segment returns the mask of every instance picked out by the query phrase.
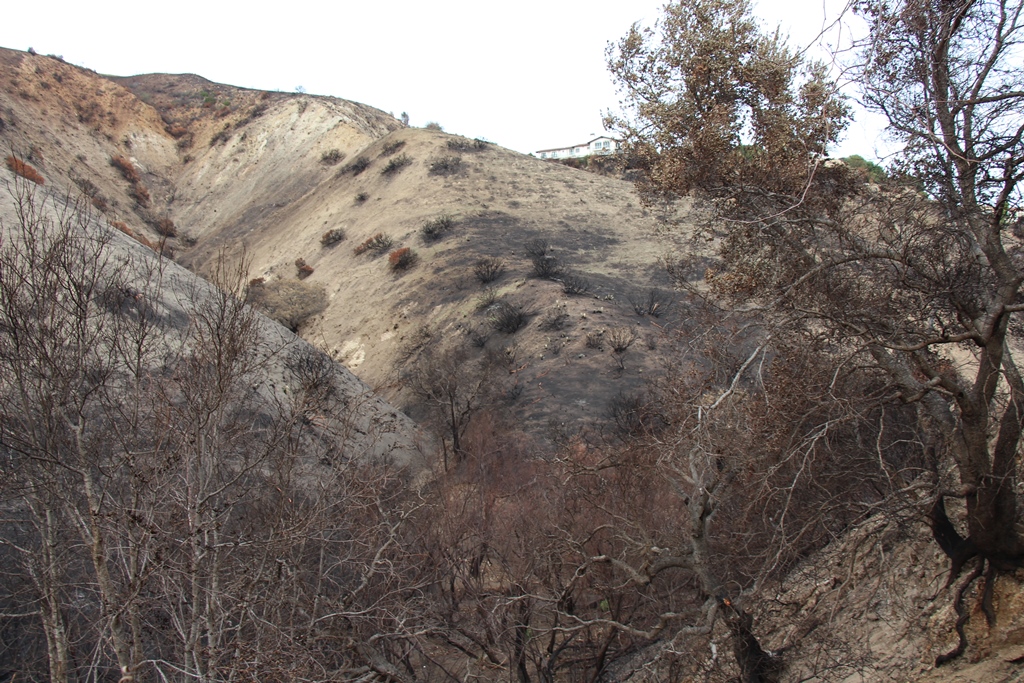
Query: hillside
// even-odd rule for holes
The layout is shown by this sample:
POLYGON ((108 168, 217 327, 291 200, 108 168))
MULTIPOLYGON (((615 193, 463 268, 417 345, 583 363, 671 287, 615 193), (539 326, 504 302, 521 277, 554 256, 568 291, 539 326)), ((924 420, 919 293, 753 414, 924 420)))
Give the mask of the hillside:
MULTIPOLYGON (((310 457, 298 479, 327 500, 303 501, 300 486, 244 518, 253 527, 272 506, 281 529, 305 534, 306 504, 320 525, 283 550, 267 540, 257 573, 218 628, 227 635, 249 623, 260 638, 233 649, 230 675, 335 680, 531 680, 527 668, 542 680, 732 680, 732 634, 752 632, 789 666, 776 680, 1019 681, 1024 639, 1019 572, 991 582, 1000 620, 986 626, 978 585, 967 592, 969 654, 941 668, 934 661, 956 644, 956 585, 944 586, 948 563, 921 520, 927 501, 911 486, 896 511, 855 500, 838 515, 842 523, 807 521, 809 541, 795 537, 779 572, 760 582, 756 533, 777 522, 766 502, 799 493, 827 508, 848 490, 875 492, 885 484, 838 470, 798 491, 805 463, 768 462, 769 442, 798 441, 773 419, 803 410, 809 390, 798 373, 778 406, 764 400, 769 425, 757 424, 739 403, 745 386, 728 385, 757 355, 735 321, 718 328, 697 297, 669 278, 666 261, 700 292, 706 269, 717 265, 712 244, 689 230, 687 201, 664 207, 642 206, 630 182, 521 155, 489 142, 404 125, 370 106, 329 97, 245 90, 188 74, 109 77, 47 57, 0 48, 0 142, 46 178, 39 193, 84 195, 92 209, 91 228, 109 236, 118 259, 164 269, 158 306, 168 324, 159 334, 174 337, 190 330, 183 302, 197 291, 215 301, 217 275, 225 263, 246 265, 249 301, 269 316, 259 321, 265 373, 251 388, 273 405, 287 406, 301 390, 294 359, 322 349, 340 364, 330 372, 347 415, 342 449, 360 461, 406 465, 426 474, 399 492, 386 471, 335 505, 310 457), (726 529, 711 544, 722 575, 758 579, 722 589, 740 595, 734 620, 700 621, 731 603, 696 600, 697 571, 669 570, 659 580, 643 573, 700 535, 691 529, 712 519, 726 529), (724 444, 699 442, 707 425, 672 413, 671 401, 693 388, 698 417, 722 405, 724 444), (740 462, 730 507, 707 514, 705 476, 711 479, 740 462), (408 247, 416 258, 393 268, 394 251, 408 247), (731 566, 749 542, 753 568, 731 566), (647 394, 647 382, 669 378, 677 384, 647 394), (253 618, 257 594, 277 600, 253 618), (460 406, 479 421, 450 423, 460 406), (648 440, 629 441, 649 428, 648 418, 660 421, 648 440), (485 284, 475 269, 488 262, 495 277, 485 284), (458 389, 439 400, 432 383, 458 389), (722 361, 712 382, 709 357, 722 361), (386 248, 366 248, 380 234, 386 248), (338 519, 350 525, 333 536, 338 519)), ((138 632, 175 642, 160 584, 141 590, 127 582, 124 593, 143 616, 152 601, 156 617, 138 632)), ((835 443, 868 443, 869 461, 881 460, 883 437, 903 443, 880 427, 835 443)), ((8 228, 18 222, 16 203, 0 192, 0 218, 8 228)), ((322 429, 325 417, 313 410, 301 416, 302 429, 322 429)), ((203 650, 181 630, 181 647, 203 650)), ((5 622, 13 634, 27 616, 5 622)), ((824 467, 808 456, 806 470, 824 467)))
MULTIPOLYGON (((323 311, 294 327, 391 399, 403 402, 398 382, 404 361, 419 348, 471 337, 495 351, 514 346, 515 413, 542 433, 553 420, 570 430, 604 428, 613 396, 635 390, 661 362, 657 349, 665 331, 685 317, 686 304, 671 289, 661 258, 691 250, 692 244, 669 230, 638 202, 629 183, 530 158, 493 145, 428 130, 406 129, 395 119, 369 107, 330 98, 250 91, 211 83, 197 76, 154 75, 107 79, 47 57, 4 51, 1 102, 6 115, 5 139, 52 179, 75 178, 100 201, 105 216, 154 243, 160 240, 159 220, 171 219, 177 236, 165 242, 177 260, 202 275, 219 252, 251 258, 251 274, 271 289, 286 281, 297 298, 327 302, 323 311), (525 311, 529 322, 513 336, 495 331, 478 303, 484 288, 473 275, 473 264, 488 256, 503 260, 503 274, 490 285, 497 297, 525 311), (564 293, 560 279, 533 278, 525 243, 542 238, 563 267, 584 277, 588 291, 572 297, 564 293), (418 253, 416 265, 401 274, 390 271, 385 258, 353 254, 354 247, 380 232, 418 253), (134 186, 109 160, 120 155, 134 164, 152 201, 140 203, 130 195, 134 186), (620 368, 602 337, 616 329, 637 331, 620 368), (636 315, 630 299, 646 300, 652 288, 658 289, 658 317, 636 315), (455 224, 436 240, 421 235, 424 223, 448 215, 455 224), (320 239, 329 230, 342 230, 346 239, 325 248, 320 239), (391 175, 381 171, 396 158, 410 161, 391 175), (300 284, 297 258, 314 270, 300 284), (358 174, 351 169, 358 158, 370 163, 358 174), (49 124, 56 114, 59 131, 49 124)), ((699 256, 688 267, 699 279, 707 262, 699 256)), ((279 319, 295 322, 287 310, 279 319)))

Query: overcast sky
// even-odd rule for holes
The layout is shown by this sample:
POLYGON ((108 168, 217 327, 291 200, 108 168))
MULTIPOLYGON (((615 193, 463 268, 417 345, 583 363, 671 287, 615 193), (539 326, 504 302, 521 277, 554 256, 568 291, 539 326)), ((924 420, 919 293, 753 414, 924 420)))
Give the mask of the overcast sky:
MULTIPOLYGON (((307 92, 359 101, 395 114, 408 113, 414 126, 436 120, 449 132, 483 138, 524 153, 578 143, 602 132, 601 113, 617 105, 616 91, 605 66, 605 46, 625 34, 633 22, 650 24, 659 16, 662 0, 520 0, 514 3, 479 0, 418 0, 309 2, 302 0, 269 4, 182 0, 173 3, 97 0, 33 0, 7 3, 0 24, 0 46, 63 56, 66 61, 106 74, 194 73, 217 82, 258 89, 292 91, 301 86, 307 92)), ((755 8, 767 27, 781 26, 795 44, 812 41, 826 20, 834 20, 844 0, 788 1, 760 0, 755 8)), ((877 158, 878 123, 857 122, 835 154, 842 156, 854 153, 877 158)))

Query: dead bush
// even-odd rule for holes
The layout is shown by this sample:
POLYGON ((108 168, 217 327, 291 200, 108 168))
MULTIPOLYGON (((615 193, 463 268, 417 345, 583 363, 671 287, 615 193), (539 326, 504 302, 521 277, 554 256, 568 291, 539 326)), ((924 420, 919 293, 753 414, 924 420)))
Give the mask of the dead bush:
POLYGON ((345 231, 341 228, 336 228, 326 231, 321 237, 320 242, 323 247, 331 246, 345 239, 346 235, 345 231))
POLYGON ((644 316, 660 317, 667 313, 672 304, 672 298, 670 294, 662 290, 652 288, 642 292, 633 292, 627 297, 630 303, 637 315, 644 316))
POLYGON ((432 160, 429 165, 429 175, 448 176, 453 175, 459 172, 462 168, 462 161, 461 157, 454 155, 447 155, 432 160))
POLYGON ((45 181, 43 177, 34 167, 12 155, 6 157, 6 164, 9 169, 17 175, 26 179, 39 185, 43 185, 45 181))
POLYGON ((371 163, 370 159, 364 156, 360 156, 343 168, 341 169, 340 173, 345 174, 358 175, 365 171, 371 163))
POLYGON ((369 238, 355 248, 353 251, 355 255, 360 255, 365 252, 369 251, 379 255, 391 249, 394 244, 394 239, 383 233, 379 233, 369 238))
POLYGON ((345 157, 346 154, 335 148, 324 152, 321 156, 320 162, 325 165, 333 166, 341 162, 345 157))
POLYGON ((495 257, 486 257, 477 261, 474 265, 473 270, 474 274, 481 284, 487 284, 494 281, 500 277, 504 270, 505 263, 503 259, 495 257))
POLYGON ((153 223, 154 230, 161 236, 169 238, 174 238, 178 235, 176 226, 173 221, 168 217, 164 217, 157 220, 153 223))
POLYGON ((294 262, 297 269, 297 276, 301 279, 306 278, 314 272, 314 268, 306 263, 304 259, 300 257, 294 262))
POLYGON ((445 214, 441 215, 425 223, 420 232, 426 241, 434 241, 439 239, 454 226, 455 220, 451 215, 445 214))
POLYGON ((418 259, 418 255, 410 247, 402 247, 391 252, 388 259, 391 270, 396 271, 402 271, 406 270, 414 265, 418 259))
POLYGON ((320 313, 326 308, 327 298, 323 288, 299 280, 273 280, 247 290, 247 301, 269 317, 279 322, 295 332, 311 317, 320 313))
POLYGON ((404 168, 412 163, 412 159, 407 154, 402 154, 395 157, 391 158, 381 171, 381 175, 387 176, 391 176, 397 173, 404 168))
POLYGON ((120 155, 111 157, 110 162, 111 166, 115 167, 129 183, 136 184, 141 183, 141 177, 134 165, 130 160, 125 157, 120 155))
POLYGON ((585 294, 590 290, 591 284, 589 279, 578 273, 571 272, 562 274, 561 281, 563 292, 569 295, 581 295, 585 294))
POLYGON ((514 334, 525 326, 528 321, 528 315, 521 307, 506 301, 499 301, 492 306, 489 321, 492 327, 497 331, 507 334, 514 334))
POLYGON ((381 156, 391 156, 406 145, 406 140, 395 140, 384 145, 381 151, 381 156))

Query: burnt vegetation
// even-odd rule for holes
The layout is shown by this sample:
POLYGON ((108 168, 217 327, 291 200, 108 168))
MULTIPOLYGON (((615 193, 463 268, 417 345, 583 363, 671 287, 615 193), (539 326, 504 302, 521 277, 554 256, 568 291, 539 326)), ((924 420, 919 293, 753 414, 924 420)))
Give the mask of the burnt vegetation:
MULTIPOLYGON (((868 28, 852 77, 866 106, 886 116, 905 146, 886 170, 860 159, 822 163, 851 115, 828 72, 759 27, 746 0, 670 2, 656 30, 636 26, 608 51, 608 65, 622 92, 623 117, 609 121, 628 148, 630 172, 647 202, 688 198, 719 251, 713 259, 665 258, 669 278, 691 295, 646 286, 607 302, 622 315, 617 324, 583 300, 592 284, 546 237, 460 262, 459 290, 495 283, 510 266, 562 285, 536 325, 562 351, 558 364, 590 360, 610 389, 585 426, 552 419, 549 443, 521 423, 521 407, 553 396, 545 376, 522 373, 540 354, 528 338, 534 291, 553 292, 556 284, 525 280, 514 300, 488 287, 456 326, 402 330, 406 346, 387 380, 417 424, 424 467, 401 470, 378 420, 360 420, 362 397, 347 393, 332 358, 285 335, 262 336, 261 312, 297 331, 325 310, 327 295, 303 258, 284 276, 248 277, 244 263, 217 260, 213 287, 200 283, 170 297, 160 261, 119 237, 136 233, 119 219, 101 227, 88 215, 96 187, 82 200, 47 205, 30 175, 11 168, 14 219, 0 244, 0 678, 22 680, 217 681, 221 680, 454 681, 836 681, 873 678, 872 661, 828 630, 849 613, 847 575, 865 554, 896 562, 893 546, 924 527, 949 565, 929 599, 953 607, 948 632, 928 635, 929 659, 942 666, 971 651, 966 621, 999 619, 996 589, 1024 566, 1019 514, 1024 385, 1016 360, 1024 302, 1020 222, 1024 78, 1018 57, 1024 11, 1021 2, 857 3, 868 28), (769 632, 795 574, 855 534, 856 549, 800 602, 801 618, 769 632), (664 355, 657 372, 629 372, 644 337, 664 355)), ((389 286, 431 277, 414 250, 379 232, 344 254, 324 249, 316 255, 390 272, 389 286)), ((381 174, 396 173, 412 162, 396 141, 381 149, 381 174)), ((455 221, 443 214, 419 228, 426 243, 448 235, 455 221)), ((139 195, 146 188, 130 159, 110 162, 139 195)), ((484 143, 448 136, 451 154, 480 152, 484 143)), ((372 164, 360 156, 337 172, 358 175, 372 164)), ((346 238, 335 228, 320 238, 325 249, 346 238)))

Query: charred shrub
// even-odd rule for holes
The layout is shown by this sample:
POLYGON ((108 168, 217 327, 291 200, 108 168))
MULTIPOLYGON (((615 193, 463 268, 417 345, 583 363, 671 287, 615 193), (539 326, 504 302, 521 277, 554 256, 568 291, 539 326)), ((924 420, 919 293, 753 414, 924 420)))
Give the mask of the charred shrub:
POLYGON ((433 160, 429 166, 429 175, 448 176, 453 175, 459 172, 462 168, 462 161, 461 157, 454 155, 446 155, 433 160))
POLYGON ((636 314, 642 316, 660 317, 667 313, 672 304, 672 298, 668 292, 652 288, 643 292, 634 292, 629 295, 628 299, 636 314))
POLYGON ((481 284, 487 284, 496 280, 503 273, 505 264, 502 259, 495 257, 486 257, 479 260, 474 264, 473 269, 474 274, 481 284))
POLYGON ((368 168, 371 162, 370 159, 364 156, 360 156, 341 169, 341 173, 346 173, 355 176, 360 174, 368 168))
POLYGON ((572 272, 569 272, 562 275, 561 281, 563 292, 569 295, 582 295, 587 293, 590 289, 591 285, 590 280, 581 274, 572 272))
POLYGON ((649 396, 642 392, 631 392, 619 391, 609 402, 606 412, 606 416, 617 436, 625 438, 638 436, 653 429, 657 421, 649 396))
POLYGON ((384 145, 381 151, 381 156, 391 156, 404 147, 406 144, 406 140, 395 140, 384 145))
POLYGON ((335 165, 339 163, 344 159, 345 155, 344 153, 337 149, 332 149, 327 151, 326 151, 321 155, 320 162, 325 165, 335 165))
POLYGON ((407 154, 401 154, 390 159, 381 171, 381 175, 387 176, 391 176, 397 173, 404 168, 412 163, 412 159, 407 154))
POLYGON ((491 313, 489 319, 491 326, 497 331, 507 334, 514 334, 525 326, 528 321, 528 315, 521 307, 506 301, 499 301, 491 307, 491 313))
POLYGON ((423 237, 427 241, 434 241, 439 239, 455 225, 455 220, 451 215, 443 214, 424 224, 420 231, 423 237))

